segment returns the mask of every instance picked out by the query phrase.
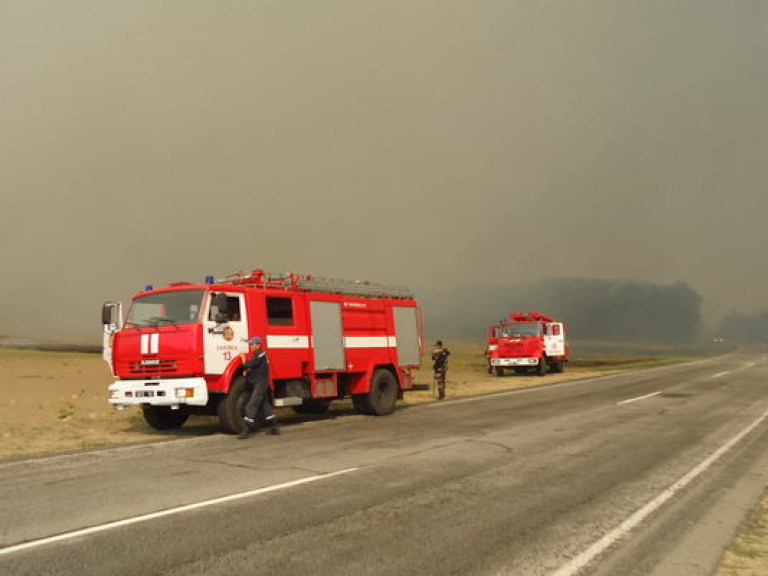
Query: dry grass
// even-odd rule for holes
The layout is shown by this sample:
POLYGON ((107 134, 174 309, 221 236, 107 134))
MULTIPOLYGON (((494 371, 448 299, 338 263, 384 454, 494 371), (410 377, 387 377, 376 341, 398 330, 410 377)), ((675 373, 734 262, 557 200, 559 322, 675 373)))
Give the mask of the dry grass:
POLYGON ((80 450, 92 447, 161 440, 182 435, 195 434, 195 427, 170 434, 154 431, 146 425, 138 410, 115 411, 107 402, 107 387, 111 381, 111 373, 99 355, 91 354, 0 349, 0 393, 4 399, 0 406, 0 460, 80 450))
POLYGON ((727 548, 715 576, 768 576, 768 492, 763 498, 761 502, 744 523, 733 543, 727 548))

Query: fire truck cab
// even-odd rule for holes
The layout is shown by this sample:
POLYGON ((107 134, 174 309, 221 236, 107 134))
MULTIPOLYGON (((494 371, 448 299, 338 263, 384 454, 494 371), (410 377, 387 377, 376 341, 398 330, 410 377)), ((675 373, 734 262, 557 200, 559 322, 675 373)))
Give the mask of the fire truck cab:
POLYGON ((559 373, 564 371, 564 367, 570 356, 570 348, 568 344, 566 326, 553 318, 537 312, 514 312, 505 320, 488 328, 488 351, 489 371, 494 371, 499 377, 504 374, 505 369, 513 369, 517 374, 533 371, 542 376, 546 374, 548 369, 552 372, 559 373))
POLYGON ((160 289, 148 288, 134 297, 124 321, 120 302, 108 302, 103 305, 104 355, 116 379, 109 387, 109 402, 116 407, 141 406, 146 421, 157 430, 180 427, 191 414, 217 414, 224 431, 237 433, 250 392, 245 382, 240 354, 248 351, 247 338, 260 335, 270 360, 270 381, 275 406, 291 406, 299 413, 325 413, 332 401, 350 396, 358 413, 380 415, 391 413, 403 391, 414 388, 412 370, 420 366, 423 346, 421 312, 410 291, 368 283, 286 274, 269 274, 259 269, 247 274, 239 273, 218 281, 207 276, 205 284, 176 283, 160 289))

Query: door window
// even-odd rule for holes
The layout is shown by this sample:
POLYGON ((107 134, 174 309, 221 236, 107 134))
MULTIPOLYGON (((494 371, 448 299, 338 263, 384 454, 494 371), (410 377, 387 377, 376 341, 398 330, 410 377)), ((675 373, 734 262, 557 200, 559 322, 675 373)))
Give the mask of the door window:
POLYGON ((266 303, 268 324, 274 326, 285 326, 294 324, 292 299, 283 297, 266 297, 266 303))

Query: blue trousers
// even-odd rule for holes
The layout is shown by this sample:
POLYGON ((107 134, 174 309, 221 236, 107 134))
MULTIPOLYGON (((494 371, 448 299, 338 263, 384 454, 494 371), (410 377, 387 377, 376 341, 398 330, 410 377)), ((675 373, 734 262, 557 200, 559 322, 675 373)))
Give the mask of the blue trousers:
POLYGON ((245 411, 245 420, 250 424, 256 422, 257 416, 261 414, 268 424, 273 424, 275 417, 274 410, 271 401, 267 382, 258 382, 253 385, 253 390, 245 411))

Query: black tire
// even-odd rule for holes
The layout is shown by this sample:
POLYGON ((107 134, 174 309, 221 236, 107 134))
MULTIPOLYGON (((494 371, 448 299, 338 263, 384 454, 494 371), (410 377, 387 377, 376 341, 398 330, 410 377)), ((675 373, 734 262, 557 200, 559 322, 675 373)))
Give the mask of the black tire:
POLYGON ((552 372, 555 373, 563 373, 564 371, 564 361, 561 359, 554 359, 552 363, 552 372))
POLYGON ((362 414, 371 414, 370 409, 368 405, 367 394, 355 394, 351 395, 354 408, 357 413, 362 414))
POLYGON ((326 413, 330 407, 331 401, 330 399, 317 399, 313 400, 306 400, 300 405, 293 406, 294 411, 299 414, 312 414, 321 415, 326 413))
POLYGON ((217 412, 221 428, 224 432, 234 434, 239 433, 243 425, 243 417, 245 414, 245 408, 250 398, 252 392, 250 387, 246 385, 244 376, 240 375, 235 378, 232 383, 229 394, 223 396, 219 401, 217 408, 217 412))
POLYGON ((189 414, 185 407, 180 407, 175 410, 168 406, 143 406, 142 410, 144 418, 151 427, 158 430, 168 430, 180 428, 188 419, 189 414))
POLYGON ((547 360, 545 356, 542 356, 539 360, 539 364, 537 367, 536 371, 537 375, 542 376, 546 375, 547 371, 547 360))
POLYGON ((383 369, 376 369, 371 380, 370 389, 368 393, 356 395, 352 396, 354 407, 359 413, 379 416, 390 414, 395 410, 396 402, 398 395, 398 385, 397 380, 393 374, 387 370, 383 369))
POLYGON ((502 377, 504 374, 504 368, 500 366, 496 366, 498 367, 495 367, 495 372, 497 377, 502 377))

